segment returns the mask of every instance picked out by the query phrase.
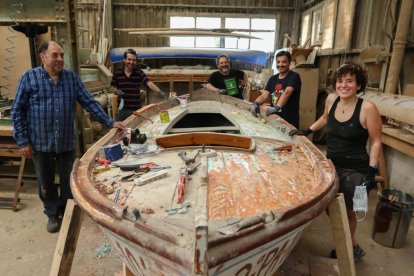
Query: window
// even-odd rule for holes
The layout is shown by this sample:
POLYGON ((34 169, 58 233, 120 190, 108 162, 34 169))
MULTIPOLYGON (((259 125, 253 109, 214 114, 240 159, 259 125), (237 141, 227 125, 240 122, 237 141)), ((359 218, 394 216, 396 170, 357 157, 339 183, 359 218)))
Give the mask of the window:
POLYGON ((185 29, 193 28, 200 29, 206 29, 207 32, 215 29, 219 30, 223 27, 228 30, 235 30, 230 33, 248 35, 256 37, 259 39, 251 38, 221 37, 202 36, 170 37, 170 46, 175 47, 219 47, 241 49, 249 49, 273 52, 275 48, 276 30, 276 19, 260 18, 248 18, 226 17, 196 17, 172 16, 170 19, 170 28, 185 29))

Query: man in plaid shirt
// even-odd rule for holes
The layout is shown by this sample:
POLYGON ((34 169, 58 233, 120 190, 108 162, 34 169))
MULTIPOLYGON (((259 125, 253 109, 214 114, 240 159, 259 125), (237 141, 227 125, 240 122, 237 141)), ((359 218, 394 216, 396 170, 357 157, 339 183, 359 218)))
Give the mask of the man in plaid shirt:
POLYGON ((75 158, 76 150, 76 134, 74 126, 75 111, 77 102, 97 119, 109 127, 123 129, 125 125, 110 118, 83 85, 79 77, 69 70, 64 68, 64 55, 62 47, 54 41, 42 43, 39 49, 42 66, 31 69, 24 73, 19 81, 15 98, 11 111, 14 126, 13 135, 24 157, 33 159, 39 188, 39 194, 44 206, 44 212, 48 217, 47 231, 52 233, 59 231, 59 216, 63 214, 67 200, 73 198, 70 187, 70 175, 75 158), (59 171, 60 183, 60 195, 54 183, 56 163, 59 171))

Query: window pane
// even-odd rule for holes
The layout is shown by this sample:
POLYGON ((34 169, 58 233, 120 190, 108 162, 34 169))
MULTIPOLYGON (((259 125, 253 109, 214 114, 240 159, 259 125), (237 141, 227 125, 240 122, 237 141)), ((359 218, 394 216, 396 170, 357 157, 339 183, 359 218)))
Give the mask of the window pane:
MULTIPOLYGON (((245 38, 239 38, 241 39, 230 37, 229 38, 225 38, 225 48, 232 48, 245 49, 249 49, 249 39, 245 38)), ((232 32, 232 33, 249 35, 249 33, 247 32, 232 32)))
POLYGON ((170 28, 194 28, 195 26, 195 18, 193 17, 185 17, 173 16, 175 17, 170 17, 170 28))
POLYGON ((235 38, 225 38, 225 48, 245 49, 249 49, 249 39, 243 38, 239 39, 235 38), (238 41, 238 45, 237 43, 238 41))
POLYGON ((250 44, 251 42, 250 49, 253 50, 258 50, 268 52, 274 52, 275 34, 274 32, 252 32, 251 34, 256 37, 263 38, 261 39, 251 39, 250 44))
POLYGON ((220 38, 218 37, 196 37, 196 47, 220 47, 220 38))
POLYGON ((226 18, 225 21, 225 28, 230 29, 250 29, 250 19, 248 18, 226 18))
POLYGON ((197 17, 196 20, 196 28, 211 29, 217 29, 221 28, 221 20, 220 18, 206 17, 197 17))
POLYGON ((170 37, 170 46, 173 47, 194 47, 194 37, 170 37))
POLYGON ((251 24, 252 24, 251 29, 254 30, 272 30, 274 31, 276 27, 276 19, 262 19, 254 18, 256 19, 252 19, 251 24))

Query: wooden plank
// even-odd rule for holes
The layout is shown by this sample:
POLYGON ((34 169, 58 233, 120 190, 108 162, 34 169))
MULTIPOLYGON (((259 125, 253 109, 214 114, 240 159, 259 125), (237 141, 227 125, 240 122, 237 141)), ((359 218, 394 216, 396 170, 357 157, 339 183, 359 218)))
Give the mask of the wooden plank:
POLYGON ((68 199, 67 204, 60 231, 58 240, 50 272, 50 276, 60 275, 58 276, 66 275, 70 275, 71 267, 77 244, 79 234, 83 217, 83 213, 79 206, 76 205, 73 199, 68 199))
POLYGON ((345 204, 343 194, 338 194, 333 200, 329 208, 329 216, 331 221, 335 247, 338 261, 340 276, 355 276, 356 274, 351 237, 345 204))
POLYGON ((398 139, 393 135, 383 132, 381 136, 382 143, 396 150, 409 156, 414 157, 414 144, 409 143, 402 140, 398 139))
POLYGON ((262 40, 262 38, 255 36, 243 34, 235 33, 211 32, 213 31, 200 31, 174 30, 172 31, 168 30, 164 30, 166 31, 160 30, 162 31, 129 31, 128 34, 132 35, 143 36, 147 36, 151 35, 156 36, 168 36, 166 37, 175 36, 184 36, 207 37, 228 37, 241 38, 258 39, 262 40))
POLYGON ((0 157, 21 157, 21 151, 18 149, 0 149, 0 157))
POLYGON ((24 170, 25 166, 26 159, 23 155, 21 158, 19 172, 18 171, 18 176, 16 182, 16 188, 14 197, 13 202, 12 209, 14 212, 17 211, 17 205, 19 201, 19 196, 22 185, 23 185, 22 180, 24 170))
POLYGON ((252 147, 253 141, 250 137, 244 137, 235 135, 212 133, 187 133, 185 134, 180 134, 157 138, 156 140, 157 144, 165 148, 179 147, 181 146, 204 145, 213 145, 233 147, 246 149, 250 149, 252 147))
MULTIPOLYGON (((385 161, 384 155, 382 147, 379 154, 378 167, 378 172, 381 177, 381 179, 379 177, 378 180, 383 180, 382 181, 382 189, 389 189, 390 187, 388 175, 386 166, 385 161)), ((377 181, 377 178, 376 179, 377 181)))

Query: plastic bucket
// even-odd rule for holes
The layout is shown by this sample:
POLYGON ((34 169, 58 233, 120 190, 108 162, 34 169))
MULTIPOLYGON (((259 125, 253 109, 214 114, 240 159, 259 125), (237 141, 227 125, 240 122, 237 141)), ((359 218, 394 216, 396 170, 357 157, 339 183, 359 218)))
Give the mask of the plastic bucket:
POLYGON ((181 96, 183 97, 177 97, 178 101, 179 99, 180 105, 182 108, 186 108, 188 105, 188 100, 186 96, 181 96))
POLYGON ((379 193, 374 219, 372 231, 372 239, 378 243, 385 246, 395 248, 400 248, 404 246, 409 228, 414 207, 414 198, 409 194, 397 190, 387 189, 379 193))

